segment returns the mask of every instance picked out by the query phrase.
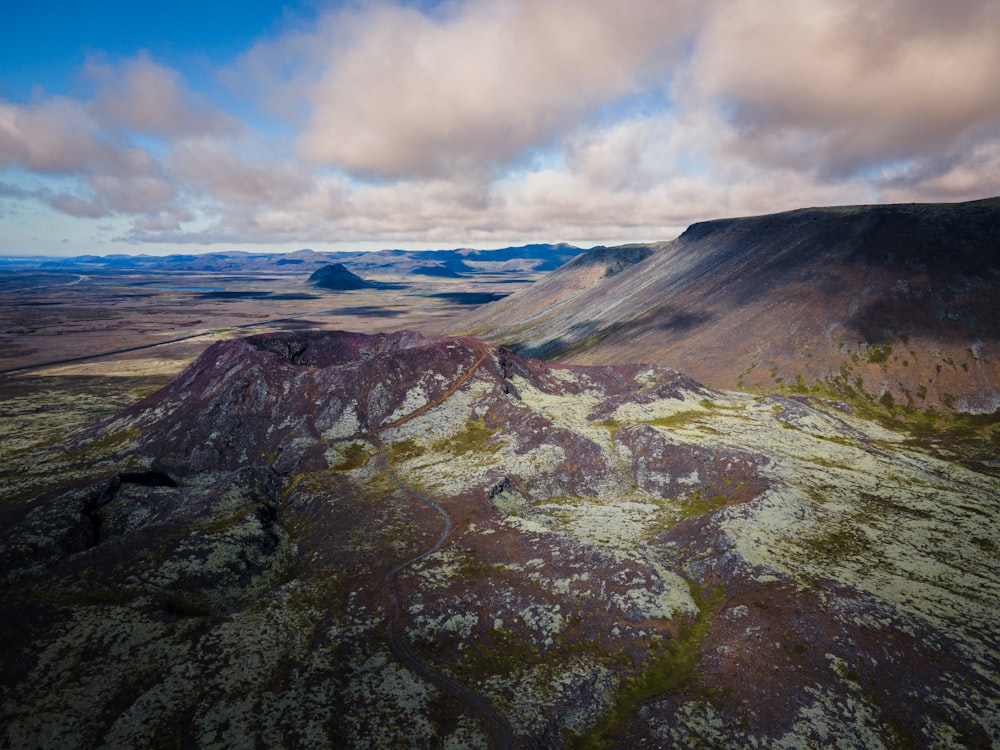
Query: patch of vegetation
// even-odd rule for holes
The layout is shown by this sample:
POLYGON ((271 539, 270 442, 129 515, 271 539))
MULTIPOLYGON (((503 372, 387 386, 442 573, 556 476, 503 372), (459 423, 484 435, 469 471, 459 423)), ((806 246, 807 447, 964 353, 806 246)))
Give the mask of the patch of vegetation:
POLYGON ((708 495, 699 488, 693 492, 680 500, 681 516, 682 519, 693 518, 701 516, 709 512, 723 507, 726 503, 728 499, 727 495, 723 493, 708 495))
MULTIPOLYGON (((806 459, 818 465, 830 468, 843 469, 850 469, 851 467, 843 463, 831 460, 822 456, 810 456, 806 459)), ((851 443, 844 438, 845 443, 849 444, 851 443)))
POLYGON ((704 411, 694 410, 683 410, 664 417, 648 420, 643 420, 642 423, 661 428, 672 429, 683 427, 696 419, 705 416, 704 411))
POLYGON ((339 450, 339 454, 340 460, 330 468, 335 471, 349 471, 365 465, 370 459, 374 452, 366 443, 353 442, 339 450))
POLYGON ((622 655, 615 656, 602 649, 600 642, 592 639, 566 639, 562 633, 556 634, 553 645, 546 647, 539 644, 534 637, 527 637, 522 633, 513 632, 500 628, 492 628, 482 641, 463 649, 461 658, 455 666, 458 677, 471 684, 477 684, 496 676, 508 677, 528 669, 544 668, 548 665, 563 667, 571 660, 582 659, 604 663, 625 663, 622 655))
POLYGON ((103 456, 115 449, 127 443, 138 439, 140 433, 138 427, 127 427, 121 431, 107 433, 77 448, 64 453, 62 458, 68 461, 74 461, 94 457, 103 456))
POLYGON ((707 697, 716 697, 718 693, 710 688, 696 688, 702 677, 699 668, 700 654, 699 649, 725 596, 723 587, 716 587, 704 592, 694 584, 689 583, 692 596, 698 608, 698 613, 694 621, 683 628, 676 640, 652 644, 651 653, 639 674, 626 681, 620 689, 615 706, 585 733, 579 735, 563 730, 567 747, 582 750, 605 750, 616 745, 615 739, 638 715, 643 704, 669 693, 680 691, 696 692, 707 697))
POLYGON ((488 439, 497 432, 499 428, 488 429, 482 420, 469 420, 463 429, 451 436, 439 439, 431 445, 430 451, 434 452, 449 453, 456 456, 461 456, 474 451, 495 453, 500 447, 498 443, 487 444, 488 439))
POLYGON ((893 348, 891 344, 873 344, 869 342, 865 346, 864 358, 867 362, 875 364, 884 365, 888 363, 890 357, 892 356, 893 348))
POLYGON ((745 388, 745 378, 753 372, 759 365, 759 361, 755 360, 737 376, 736 387, 741 390, 745 388))
POLYGON ((804 539, 803 543, 807 549, 816 555, 832 561, 837 561, 849 558, 856 558, 866 554, 870 551, 871 545, 866 535, 855 529, 846 526, 842 526, 836 530, 817 536, 804 539))
POLYGON ((614 439, 617 432, 624 424, 615 420, 608 419, 597 423, 602 427, 607 429, 611 438, 614 439))
POLYGON ((392 463, 403 462, 418 457, 423 454, 423 450, 414 438, 409 438, 392 443, 386 447, 385 451, 387 459, 392 463))
POLYGON ((496 569, 491 564, 481 561, 469 550, 463 550, 457 553, 457 558, 447 564, 446 576, 450 582, 474 580, 488 577, 496 569))
MULTIPOLYGON (((980 471, 997 472, 991 465, 1000 444, 1000 410, 986 414, 973 414, 951 411, 940 411, 932 407, 918 406, 917 398, 926 401, 927 390, 924 386, 917 387, 916 398, 903 388, 906 402, 898 401, 888 391, 878 396, 867 392, 860 374, 852 380, 849 366, 843 365, 840 374, 809 384, 804 394, 823 400, 845 402, 850 405, 857 416, 876 422, 887 428, 909 434, 913 443, 936 452, 943 450, 948 460, 955 460, 955 453, 960 454, 959 462, 980 471)), ((847 445, 855 445, 850 439, 842 436, 813 435, 818 438, 847 445)), ((944 393, 941 400, 948 409, 954 408, 954 394, 944 393)), ((801 393, 800 389, 785 386, 778 389, 781 393, 801 393)))
POLYGON ((698 404, 709 411, 742 411, 745 407, 741 404, 723 404, 707 399, 702 399, 698 404))
POLYGON ((541 651, 529 638, 519 637, 513 633, 500 629, 493 628, 488 635, 489 643, 478 643, 466 650, 461 666, 463 672, 480 676, 489 675, 500 675, 507 676, 527 665, 535 665, 544 661, 541 651))

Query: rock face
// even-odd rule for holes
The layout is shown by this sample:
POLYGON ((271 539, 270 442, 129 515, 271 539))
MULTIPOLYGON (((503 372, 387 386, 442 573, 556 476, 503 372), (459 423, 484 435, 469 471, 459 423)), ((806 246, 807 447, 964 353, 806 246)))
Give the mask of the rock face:
POLYGON ((772 389, 791 386, 880 400, 889 405, 989 413, 1000 409, 1000 294, 1000 198, 957 204, 919 204, 806 209, 768 216, 712 221, 693 225, 675 241, 649 247, 649 257, 613 275, 581 274, 585 255, 528 288, 480 311, 470 323, 469 332, 534 356, 590 364, 647 360, 673 366, 712 386, 772 389))
POLYGON ((343 264, 337 263, 323 266, 312 273, 307 281, 312 285, 326 290, 341 291, 376 287, 377 285, 358 276, 350 271, 343 264))
POLYGON ((310 333, 261 336, 215 344, 161 392, 45 453, 21 456, 5 469, 0 521, 1 745, 13 747, 576 747, 987 747, 1000 742, 1000 562, 1000 479, 995 466, 969 467, 858 417, 842 402, 717 392, 661 365, 565 366, 547 364, 471 339, 432 340, 406 332, 388 335, 310 333))

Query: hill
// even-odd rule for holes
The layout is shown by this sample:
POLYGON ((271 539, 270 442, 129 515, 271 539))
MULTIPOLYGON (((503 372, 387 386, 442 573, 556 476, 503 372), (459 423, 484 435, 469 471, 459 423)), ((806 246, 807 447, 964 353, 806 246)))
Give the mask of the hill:
POLYGON ((285 747, 775 747, 844 746, 988 747, 1000 737, 1000 626, 997 616, 1000 483, 996 472, 962 466, 954 445, 944 458, 898 433, 860 419, 843 405, 806 398, 718 392, 661 365, 581 367, 545 364, 473 339, 432 340, 415 333, 361 334, 300 332, 215 343, 163 390, 60 443, 32 446, 4 462, 0 510, 0 716, 0 745, 71 747, 220 747, 260 743, 285 747))
POLYGON ((693 225, 674 241, 648 246, 646 258, 633 249, 605 249, 576 259, 535 285, 478 311, 469 321, 468 332, 545 359, 588 364, 643 361, 673 366, 714 387, 785 388, 834 394, 904 408, 994 412, 1000 405, 1000 198, 957 204, 925 204, 813 208, 766 216, 711 221, 693 225), (602 272, 608 257, 618 257, 619 273, 602 272))
POLYGON ((308 283, 316 287, 333 291, 339 291, 369 288, 374 288, 379 285, 366 280, 347 270, 344 265, 339 263, 325 265, 316 270, 309 276, 308 283))

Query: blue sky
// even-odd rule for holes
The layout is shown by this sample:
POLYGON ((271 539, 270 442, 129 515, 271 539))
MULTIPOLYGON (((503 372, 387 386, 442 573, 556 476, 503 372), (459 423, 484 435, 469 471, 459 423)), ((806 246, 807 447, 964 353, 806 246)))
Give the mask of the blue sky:
POLYGON ((312 5, 264 2, 221 3, 192 0, 151 3, 128 3, 97 0, 88 2, 68 2, 8 3, 4 10, 5 21, 0 30, 0 65, 5 96, 26 97, 36 85, 53 92, 67 93, 72 90, 74 79, 90 55, 107 55, 114 58, 127 58, 144 50, 159 58, 195 72, 202 63, 223 65, 252 45, 261 35, 280 28, 289 17, 315 17, 312 5))
POLYGON ((567 241, 583 245, 671 238, 693 221, 818 204, 964 200, 1000 194, 1000 4, 993 0, 706 0, 445 0, 441 2, 231 3, 184 1, 159 4, 84 3, 8 4, 0 31, 0 254, 162 253, 207 251, 492 246, 538 241, 567 241))

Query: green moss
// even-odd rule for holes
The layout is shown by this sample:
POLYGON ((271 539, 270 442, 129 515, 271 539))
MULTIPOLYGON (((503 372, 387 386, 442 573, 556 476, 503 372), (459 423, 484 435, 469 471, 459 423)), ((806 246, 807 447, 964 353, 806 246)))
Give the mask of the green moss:
POLYGON ((704 399, 698 402, 704 409, 712 411, 741 411, 745 409, 744 405, 739 403, 735 404, 723 404, 706 399, 704 399))
POLYGON ((423 451, 414 438, 407 438, 393 443, 385 448, 386 458, 392 463, 403 462, 422 455, 423 451))
POLYGON ((366 443, 353 442, 339 450, 339 454, 340 460, 330 468, 335 471, 349 471, 365 465, 370 459, 374 452, 366 443))
POLYGON ((73 461, 103 457, 114 450, 123 446, 127 443, 137 440, 140 434, 138 427, 127 427, 119 431, 107 433, 75 449, 66 452, 62 457, 68 461, 73 461))
MULTIPOLYGON (((548 666, 563 668, 569 660, 579 659, 608 664, 624 662, 621 656, 616 657, 604 651, 597 640, 568 638, 562 633, 555 635, 554 644, 547 647, 540 645, 535 639, 500 628, 493 628, 478 642, 464 649, 460 660, 455 664, 456 676, 470 684, 478 684, 497 676, 509 677, 529 669, 544 669, 548 666)), ((431 650, 441 650, 442 643, 431 646, 431 650)))
POLYGON ((726 494, 720 493, 708 495, 699 488, 681 500, 680 499, 681 519, 695 518, 722 507, 726 504, 728 498, 726 494))
POLYGON ((684 426, 698 418, 706 416, 704 412, 699 410, 683 410, 667 416, 650 420, 643 420, 643 423, 656 427, 675 429, 684 426))
POLYGON ((749 375, 759 366, 759 361, 755 360, 737 376, 737 382, 736 384, 738 389, 744 389, 744 380, 749 375))
POLYGON ((870 551, 871 545, 866 535, 853 528, 844 525, 833 531, 817 536, 804 539, 803 543, 810 552, 829 561, 839 561, 850 558, 856 558, 865 554, 870 551))
POLYGON ((833 461, 825 457, 819 456, 811 456, 807 458, 811 462, 824 467, 842 469, 849 469, 852 468, 840 462, 833 461))
POLYGON ((865 356, 866 361, 870 363, 884 365, 888 362, 889 358, 892 354, 893 349, 890 344, 885 344, 881 345, 868 345, 866 349, 865 356))
POLYGON ((622 423, 614 420, 605 420, 597 423, 602 427, 608 430, 610 436, 613 440, 617 432, 623 425, 622 423))
MULTIPOLYGON (((843 366, 839 375, 829 376, 822 381, 815 381, 808 388, 808 395, 824 400, 848 402, 857 416, 876 422, 888 428, 910 434, 912 441, 933 451, 944 450, 951 461, 957 452, 960 461, 978 470, 994 472, 991 468, 995 446, 1000 446, 1000 410, 990 414, 973 414, 951 411, 939 411, 925 405, 917 406, 921 401, 926 402, 927 390, 924 386, 917 387, 915 396, 902 387, 906 402, 897 401, 889 391, 878 397, 865 391, 862 376, 851 379, 850 367, 843 366)), ((844 436, 814 435, 818 438, 847 445, 855 445, 855 442, 844 436)), ((948 409, 953 409, 955 402, 954 394, 944 393, 941 400, 948 409)), ((798 391, 787 387, 779 390, 790 393, 798 391)), ((792 425, 782 422, 781 425, 792 429, 792 425)))
POLYGON ((485 426, 483 420, 469 420, 464 428, 452 436, 442 438, 431 445, 430 452, 439 453, 449 453, 456 456, 461 456, 471 452, 496 452, 500 446, 496 442, 492 443, 487 442, 500 428, 491 429, 485 426))
POLYGON ((699 668, 701 643, 707 634, 725 596, 725 590, 718 586, 705 593, 694 584, 689 583, 692 596, 699 610, 695 620, 682 629, 676 640, 654 643, 650 655, 639 674, 625 682, 620 689, 615 706, 608 712, 586 733, 578 735, 564 731, 567 748, 588 750, 604 750, 616 745, 615 738, 637 717, 643 703, 673 692, 684 691, 694 692, 711 697, 719 692, 710 688, 696 688, 702 678, 699 668))

